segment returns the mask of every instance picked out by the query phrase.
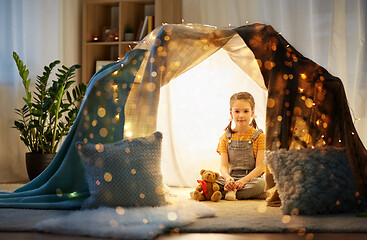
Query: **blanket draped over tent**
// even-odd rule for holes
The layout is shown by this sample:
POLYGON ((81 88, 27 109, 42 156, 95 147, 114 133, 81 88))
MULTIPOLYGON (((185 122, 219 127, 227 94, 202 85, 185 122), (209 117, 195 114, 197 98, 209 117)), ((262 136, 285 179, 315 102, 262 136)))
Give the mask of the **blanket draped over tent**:
MULTIPOLYGON (((367 152, 357 133, 353 123, 342 81, 338 78, 332 75, 325 69, 302 55, 295 49, 277 32, 270 26, 266 26, 259 24, 241 27, 236 30, 253 52, 258 62, 268 90, 266 121, 266 150, 273 150, 284 148, 289 149, 305 147, 330 146, 345 148, 355 178, 357 189, 367 199, 367 152)), ((267 183, 271 185, 271 180, 267 179, 267 183)))
MULTIPOLYGON (((173 79, 203 61, 221 48, 225 49, 233 61, 260 86, 268 90, 266 121, 266 149, 270 150, 314 147, 327 145, 346 148, 349 161, 354 174, 358 191, 367 199, 367 152, 357 134, 350 113, 342 82, 315 63, 301 55, 278 33, 270 26, 259 24, 253 24, 234 29, 219 29, 214 27, 197 25, 164 25, 155 29, 120 61, 104 67, 91 78, 76 121, 50 166, 40 176, 12 193, 0 193, 0 207, 10 207, 52 209, 78 209, 89 195, 89 191, 81 158, 76 149, 75 142, 82 141, 92 143, 109 143, 132 137, 147 136, 156 130, 157 112, 161 87, 167 84, 173 79)), ((274 184, 269 177, 268 184, 274 184)))

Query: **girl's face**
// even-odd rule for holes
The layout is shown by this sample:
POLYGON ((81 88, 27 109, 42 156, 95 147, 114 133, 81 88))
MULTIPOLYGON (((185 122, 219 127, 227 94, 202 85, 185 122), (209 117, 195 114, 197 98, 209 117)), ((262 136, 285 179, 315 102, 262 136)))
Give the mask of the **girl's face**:
POLYGON ((230 112, 231 116, 234 121, 236 125, 236 128, 240 128, 244 127, 246 128, 249 126, 251 119, 254 115, 254 110, 252 109, 249 101, 241 99, 242 100, 235 100, 233 104, 230 112))

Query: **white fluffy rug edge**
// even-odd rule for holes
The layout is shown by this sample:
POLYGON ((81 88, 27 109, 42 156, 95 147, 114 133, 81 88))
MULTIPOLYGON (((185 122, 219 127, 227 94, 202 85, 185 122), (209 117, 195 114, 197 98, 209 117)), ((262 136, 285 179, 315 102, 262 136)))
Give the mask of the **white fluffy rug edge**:
POLYGON ((201 203, 191 200, 180 200, 165 206, 159 207, 123 208, 101 208, 90 210, 77 211, 67 215, 52 219, 48 219, 40 222, 35 226, 35 230, 52 233, 63 234, 81 235, 99 237, 119 238, 130 239, 151 239, 161 233, 171 231, 169 230, 182 227, 195 222, 198 218, 215 217, 215 210, 201 203))

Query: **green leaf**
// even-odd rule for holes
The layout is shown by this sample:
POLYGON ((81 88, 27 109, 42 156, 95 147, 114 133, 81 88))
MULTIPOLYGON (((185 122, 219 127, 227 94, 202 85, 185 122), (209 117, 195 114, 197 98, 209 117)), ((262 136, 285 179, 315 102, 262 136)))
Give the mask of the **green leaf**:
MULTIPOLYGON (((68 74, 66 73, 68 72, 61 69, 58 69, 59 73, 60 72, 64 75, 68 74)), ((62 75, 61 74, 61 76, 62 76, 62 75)))
POLYGON ((67 82, 65 86, 65 89, 67 89, 74 83, 70 81, 71 82, 67 82))
POLYGON ((23 96, 23 100, 29 105, 31 104, 30 100, 24 97, 23 96))
MULTIPOLYGON (((71 103, 72 102, 72 98, 69 92, 66 92, 68 102, 71 103)), ((73 91, 74 93, 74 90, 73 91)))
POLYGON ((78 89, 77 86, 76 88, 72 90, 73 98, 76 99, 77 99, 78 90, 77 92, 78 89))
MULTIPOLYGON (((29 71, 27 70, 22 73, 22 77, 23 79, 27 79, 29 75, 29 71)), ((29 82, 30 82, 30 81, 29 80, 29 82)), ((29 83, 28 84, 29 86, 29 83)))
POLYGON ((20 130, 24 129, 24 124, 23 124, 18 121, 14 121, 14 124, 16 127, 17 128, 20 130))

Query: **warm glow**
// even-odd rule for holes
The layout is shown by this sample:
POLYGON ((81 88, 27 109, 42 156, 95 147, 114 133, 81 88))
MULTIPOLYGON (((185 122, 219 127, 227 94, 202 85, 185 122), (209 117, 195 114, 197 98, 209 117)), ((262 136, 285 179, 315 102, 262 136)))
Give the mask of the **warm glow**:
POLYGON ((124 208, 120 206, 116 207, 116 213, 119 215, 123 215, 125 212, 124 208))
MULTIPOLYGON (((257 115, 256 121, 261 129, 265 130, 265 117, 267 105, 267 92, 259 87, 255 82, 236 65, 225 51, 221 49, 201 63, 176 78, 168 84, 160 88, 160 101, 158 106, 157 129, 164 134, 162 146, 170 146, 172 142, 175 142, 174 152, 168 147, 162 149, 162 173, 165 178, 164 180, 167 185, 195 185, 201 169, 211 169, 217 171, 219 167, 218 160, 219 155, 216 151, 219 137, 224 133, 224 128, 229 124, 229 99, 232 94, 239 91, 248 91, 254 96, 256 104, 255 114, 257 115), (177 157, 181 160, 179 169, 172 166, 172 159, 177 157), (185 173, 184 178, 179 178, 179 171, 185 173), (174 138, 173 140, 170 128, 175 130, 174 138), (226 84, 222 84, 225 78, 226 84), (188 91, 191 97, 187 96, 188 91)), ((175 61, 167 66, 166 71, 175 71, 184 64, 179 61, 175 61)), ((277 103, 271 98, 268 102, 270 107, 275 107, 277 103)), ((258 65, 255 59, 251 64, 258 65)), ((125 137, 127 133, 125 128, 125 137)))
POLYGON ((104 175, 104 179, 107 183, 108 182, 112 181, 112 175, 110 173, 106 172, 104 175))
POLYGON ((106 114, 106 110, 104 108, 100 107, 99 109, 98 107, 98 112, 97 113, 99 117, 103 118, 106 114))
POLYGON ((285 224, 290 222, 291 220, 291 216, 287 215, 284 215, 282 219, 282 222, 285 223, 285 224))

